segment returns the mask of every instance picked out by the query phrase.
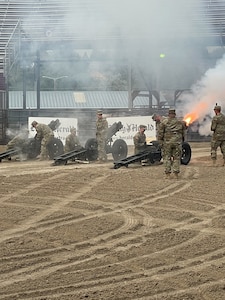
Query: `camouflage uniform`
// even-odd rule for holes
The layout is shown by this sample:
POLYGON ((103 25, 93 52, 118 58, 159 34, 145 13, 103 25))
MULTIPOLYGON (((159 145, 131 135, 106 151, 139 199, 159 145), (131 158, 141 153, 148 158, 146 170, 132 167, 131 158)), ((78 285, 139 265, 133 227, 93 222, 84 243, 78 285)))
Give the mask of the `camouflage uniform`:
POLYGON ((65 153, 72 151, 76 149, 81 148, 81 145, 79 141, 79 138, 71 132, 66 138, 65 145, 64 149, 65 153))
POLYGON ((48 145, 52 140, 54 136, 54 134, 50 127, 48 125, 44 124, 42 124, 38 123, 35 128, 37 133, 36 134, 36 140, 41 140, 41 148, 40 159, 47 159, 48 157, 48 145))
POLYGON ((225 162, 225 115, 221 114, 223 113, 219 113, 213 117, 211 124, 211 131, 213 131, 213 133, 211 141, 211 159, 215 161, 217 158, 217 148, 220 147, 223 158, 225 162))
POLYGON ((161 122, 166 118, 164 116, 160 116, 160 115, 155 114, 152 116, 152 120, 155 121, 156 131, 156 138, 158 141, 158 133, 161 122))
POLYGON ((98 118, 98 120, 96 122, 96 136, 98 148, 98 157, 100 161, 105 160, 107 160, 107 156, 105 147, 106 147, 107 134, 108 128, 108 123, 106 119, 104 118, 98 118))
POLYGON ((160 144, 163 149, 163 160, 165 168, 165 172, 166 174, 170 174, 172 172, 176 174, 180 173, 180 165, 182 150, 182 142, 184 141, 185 133, 186 128, 185 127, 183 122, 175 117, 175 110, 174 112, 174 117, 169 117, 164 119, 161 123, 159 129, 158 135, 158 139, 160 144))
MULTIPOLYGON (((141 131, 137 132, 133 138, 134 146, 134 153, 135 155, 142 151, 146 148, 146 136, 144 132, 139 132, 141 131)), ((140 128, 146 128, 143 124, 143 127, 142 127, 142 125, 141 124, 140 128)))

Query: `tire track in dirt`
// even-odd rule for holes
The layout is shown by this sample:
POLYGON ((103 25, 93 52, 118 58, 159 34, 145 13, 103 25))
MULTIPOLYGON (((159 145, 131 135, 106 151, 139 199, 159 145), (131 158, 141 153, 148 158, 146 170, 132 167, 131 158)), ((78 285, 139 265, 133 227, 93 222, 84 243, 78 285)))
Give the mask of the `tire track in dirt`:
MULTIPOLYGON (((138 207, 136 201, 131 201, 128 203, 123 204, 125 203, 120 204, 120 212, 122 209, 122 212, 124 219, 128 221, 124 223, 126 223, 128 227, 126 228, 132 228, 132 226, 136 226, 140 221, 140 216, 139 218, 135 218, 134 216, 127 212, 127 211, 130 207, 134 209, 138 207)), ((165 193, 161 191, 161 195, 160 193, 154 198, 149 201, 149 195, 140 199, 141 205, 143 205, 147 203, 151 203, 158 200, 163 198, 167 196, 162 193, 165 193)), ((93 285, 97 285, 97 289, 99 286, 99 282, 101 285, 101 281, 97 280, 92 283, 92 284, 88 282, 89 281, 84 282, 85 287, 81 287, 81 290, 93 285)), ((117 283, 107 284, 108 283, 103 281, 102 284, 104 285, 103 289, 109 289, 110 287, 114 288, 115 287, 117 283)), ((130 276, 130 280, 132 281, 132 277, 134 281, 138 279, 142 274, 137 272, 138 273, 134 273, 130 276)), ((50 289, 50 291, 51 297, 57 297, 61 294, 60 293, 57 289, 56 294, 51 294, 51 292, 55 290, 56 289, 50 289)), ((120 277, 110 277, 109 281, 115 280, 119 282, 122 278, 123 280, 123 275, 120 277)), ((176 193, 172 191, 168 188, 167 187, 166 192, 169 192, 168 196, 174 195, 176 193)), ((191 186, 187 185, 184 187, 179 187, 178 191, 179 190, 182 191, 191 186)), ((107 233, 105 237, 103 238, 109 239, 111 238, 110 233, 107 233)), ((64 289, 70 288, 66 285, 64 286, 59 287, 59 289, 64 289)), ((48 289, 47 290, 43 290, 40 292, 45 294, 43 294, 44 296, 47 292, 48 294, 48 289)), ((171 186, 171 189, 172 189, 176 188, 178 183, 174 184, 176 185, 171 186)), ((99 258, 105 256, 104 252, 103 254, 98 256, 99 258)), ((81 285, 80 282, 77 287, 75 286, 78 290, 81 285)), ((115 204, 112 208, 112 209, 117 207, 119 205, 115 204)), ((147 213, 142 220, 142 221, 147 218, 147 213)), ((62 297, 63 296, 69 293, 61 293, 62 297)), ((110 240, 109 247, 111 246, 111 242, 110 240)), ((50 270, 49 274, 54 270, 50 270)), ((28 299, 27 297, 29 293, 26 295, 26 299, 28 299)), ((40 274, 38 274, 37 277, 38 279, 40 274)), ((105 214, 102 211, 101 214, 105 214)), ((86 262, 85 258, 83 262, 86 262)), ((35 299, 33 297, 29 299, 35 299)), ((118 250, 121 251, 120 247, 118 250)), ((124 241, 124 236, 122 240, 124 241)), ((39 290, 36 291, 39 293, 39 290)), ((98 212, 96 215, 98 216, 98 212)), ((45 275, 47 274, 43 274, 41 275, 45 275)), ((127 276, 126 274, 126 277, 128 280, 127 276)), ((65 266, 64 264, 63 269, 65 266)), ((138 236, 140 236, 139 233, 138 236)), ((95 241, 98 242, 98 240, 95 241)), ((35 296, 35 291, 34 294, 35 296)))
MULTIPOLYGON (((109 292, 121 287, 121 282, 124 278, 124 275, 126 276, 126 280, 123 285, 124 290, 127 286, 129 290, 129 288, 137 284, 141 284, 146 285, 146 283, 156 285, 161 281, 161 282, 168 278, 171 279, 176 276, 180 276, 188 271, 188 269, 182 270, 174 271, 169 273, 164 276, 164 274, 159 274, 163 277, 158 278, 157 275, 154 275, 154 271, 145 272, 141 272, 133 274, 123 274, 117 276, 113 276, 106 278, 101 278, 97 280, 91 280, 83 282, 76 283, 68 285, 63 285, 55 287, 45 288, 38 288, 40 289, 26 291, 26 294, 16 293, 11 293, 4 296, 4 299, 15 299, 12 297, 16 297, 16 299, 42 299, 41 296, 47 296, 53 299, 57 297, 68 295, 80 295, 84 290, 86 294, 93 293, 100 290, 106 293, 104 299, 110 299, 106 296, 109 292), (146 277, 151 278, 146 280, 146 277), (66 290, 66 292, 62 291, 66 290)), ((152 292, 148 297, 151 296, 153 300, 155 296, 158 297, 166 295, 169 297, 173 295, 178 295, 184 292, 189 293, 195 291, 200 287, 204 286, 205 288, 213 286, 219 284, 224 284, 224 280, 218 279, 214 279, 213 282, 208 283, 200 283, 196 286, 183 289, 182 288, 174 290, 175 288, 171 290, 167 290, 166 294, 162 292, 155 291, 154 296, 152 292)), ((195 271, 200 271, 203 269, 199 266, 195 271)), ((141 296, 135 299, 149 299, 141 296)), ((190 265, 189 270, 192 272, 192 267, 190 265)), ((221 260, 216 263, 221 263, 221 260)), ((144 291, 142 295, 144 297, 144 291)))
MULTIPOLYGON (((121 233, 126 232, 127 229, 132 228, 132 226, 137 225, 137 221, 132 217, 131 217, 127 214, 126 213, 125 220, 128 221, 124 223, 127 225, 124 226, 118 231, 115 233, 114 231, 114 235, 118 235, 121 231, 121 233)), ((103 236, 101 236, 101 239, 105 239, 105 240, 110 237, 111 233, 107 234, 103 236)), ((166 191, 168 191, 168 188, 166 188, 166 191)), ((59 250, 58 248, 57 251, 59 250)), ((39 254, 40 256, 40 253, 39 254)))
MULTIPOLYGON (((23 224, 18 227, 19 228, 9 230, 4 232, 4 234, 0 236, 0 242, 11 237, 11 236, 17 233, 17 237, 21 233, 27 232, 30 227, 31 231, 36 230, 41 227, 41 223, 42 219, 46 218, 54 212, 59 210, 63 207, 67 206, 71 202, 82 197, 82 195, 89 191, 100 182, 106 178, 101 176, 91 183, 89 183, 89 187, 84 187, 70 197, 64 197, 62 202, 60 197, 57 202, 43 212, 39 213, 38 216, 33 216, 23 224)), ((178 181, 168 186, 163 188, 153 195, 151 194, 141 196, 137 199, 128 201, 124 204, 125 203, 120 204, 118 209, 118 204, 111 203, 110 205, 106 206, 113 211, 107 212, 101 212, 93 213, 77 220, 70 220, 67 222, 79 222, 82 220, 86 220, 90 218, 97 217, 109 214, 113 212, 116 213, 136 206, 144 203, 147 204, 157 201, 159 199, 165 198, 173 195, 183 190, 189 188, 190 184, 189 182, 184 185, 182 181, 178 181), (180 184, 181 188, 177 188, 180 184), (151 198, 151 200, 147 199, 151 198)), ((44 179, 43 182, 35 183, 31 184, 26 191, 26 192, 34 190, 41 187, 45 183, 44 179)), ((24 191, 22 188, 21 191, 17 191, 13 194, 2 198, 2 201, 6 201, 14 196, 23 195, 24 191)), ((51 178, 52 182, 57 178, 63 177, 66 175, 61 173, 51 178)), ((67 221, 64 217, 61 221, 61 223, 66 224, 67 221)), ((58 221, 56 226, 61 225, 58 221)), ((50 228, 54 228, 53 224, 50 228)), ((45 225, 49 225, 46 222, 45 225)))
MULTIPOLYGON (((41 224, 41 220, 52 214, 55 211, 59 210, 75 199, 74 196, 70 197, 65 197, 64 201, 60 204, 57 202, 44 212, 37 216, 33 217, 23 225, 16 229, 10 230, 4 233, 0 238, 0 242, 6 239, 10 238, 14 238, 28 231, 29 228, 31 228, 31 232, 35 231, 36 232, 40 232, 46 228, 40 230, 41 224)), ((112 204, 111 207, 114 213, 120 213, 125 210, 129 208, 129 209, 137 206, 136 201, 139 203, 138 205, 139 207, 141 202, 145 204, 151 203, 159 199, 167 197, 179 192, 184 189, 188 188, 189 182, 187 186, 182 183, 182 187, 173 191, 181 182, 177 182, 159 191, 153 196, 151 194, 143 196, 135 200, 135 204, 132 204, 133 200, 129 201, 124 204, 121 204, 119 209, 116 209, 117 205, 112 204), (149 201, 149 197, 151 200, 149 201)), ((91 215, 86 216, 77 220, 70 220, 62 219, 61 221, 62 224, 66 224, 72 222, 78 222, 92 218, 111 214, 113 212, 103 212, 91 213, 91 215)), ((85 187, 78 192, 80 193, 76 193, 76 197, 80 197, 82 194, 87 192, 87 187, 85 187)), ((93 185, 97 185, 103 178, 98 178, 93 185)), ((48 227, 50 229, 59 226, 60 222, 57 222, 57 225, 53 225, 48 227)), ((131 222, 131 218, 129 217, 127 224, 135 222, 134 220, 131 222)), ((126 230, 130 227, 125 225, 124 230, 126 230)), ((93 184, 88 187, 92 190, 93 184)), ((32 190, 32 186, 28 189, 32 190)), ((103 238, 107 237, 105 234, 103 238)), ((62 174, 58 175, 62 177, 62 174)), ((36 185, 34 185, 36 189, 36 185)))
MULTIPOLYGON (((16 237, 28 230, 30 228, 34 229, 35 225, 36 224, 53 213, 53 212, 61 210, 61 209, 72 201, 74 201, 74 198, 69 197, 65 197, 62 202, 62 198, 57 198, 55 197, 58 201, 57 200, 55 204, 52 204, 50 208, 46 207, 45 211, 41 212, 36 216, 31 216, 31 218, 27 220, 22 224, 16 228, 4 231, 1 235, 0 238, 0 243, 5 240, 11 238, 16 237)), ((30 184, 30 186, 26 188, 26 191, 24 191, 23 186, 20 191, 15 191, 15 193, 6 196, 1 198, 1 201, 5 203, 8 200, 14 196, 21 196, 25 193, 26 193, 40 189, 43 184, 46 184, 46 179, 43 180, 38 182, 39 183, 34 183, 30 184)), ((93 185, 98 185, 98 183, 103 180, 101 179, 103 178, 99 177, 89 185, 89 188, 85 187, 82 189, 77 193, 76 192, 76 197, 80 196, 80 195, 93 187, 93 185)), ((65 177, 65 173, 59 173, 59 174, 52 176, 50 180, 53 181, 57 178, 63 178, 65 177)))
MULTIPOLYGON (((2 241, 9 238, 14 238, 21 234, 23 234, 29 227, 31 223, 32 225, 32 230, 34 226, 34 222, 39 222, 42 218, 47 216, 53 212, 55 210, 53 205, 50 210, 48 210, 43 215, 43 213, 37 217, 33 218, 28 222, 19 228, 20 229, 8 231, 5 235, 1 237, 1 241, 2 241)), ((134 220, 133 218, 126 218, 127 222, 125 222, 121 229, 118 231, 114 232, 114 234, 118 234, 125 231, 133 226, 134 220)), ((66 202, 66 204, 64 200, 63 206, 70 202, 72 198, 68 198, 66 202)), ((102 180, 102 178, 100 178, 97 180, 95 180, 94 184, 98 184, 98 181, 98 180, 102 180)), ((30 191, 34 187, 35 189, 37 185, 34 185, 30 187, 30 191)), ((60 209, 59 205, 57 203, 56 206, 56 210, 60 209)), ((58 248, 53 251, 57 252, 61 250, 58 248)), ((38 250, 37 256, 38 256, 42 253, 38 250)), ((27 255, 33 256, 34 254, 35 253, 30 253, 27 255)), ((93 182, 92 184, 89 188, 90 190, 93 186, 93 182)), ((87 189, 85 186, 84 190, 86 193, 87 189)), ((46 249, 42 252, 44 253, 48 252, 46 250, 46 249)), ((80 189, 79 194, 82 194, 82 192, 80 189)), ((65 247, 60 248, 65 250, 65 247)), ((3 258, 6 260, 7 258, 8 257, 3 258)), ((74 197, 72 199, 74 202, 74 197)), ((21 195, 24 192, 22 191, 21 195)), ((41 183, 38 184, 41 185, 41 183)))

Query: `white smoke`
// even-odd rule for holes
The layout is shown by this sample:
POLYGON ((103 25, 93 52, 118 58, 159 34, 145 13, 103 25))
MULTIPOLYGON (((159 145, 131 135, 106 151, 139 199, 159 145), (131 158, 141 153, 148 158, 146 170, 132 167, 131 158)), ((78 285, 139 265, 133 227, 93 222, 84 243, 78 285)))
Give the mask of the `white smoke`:
MULTIPOLYGON (((152 89, 173 89, 189 87, 193 82, 192 75, 200 71, 199 62, 202 48, 195 36, 201 35, 201 24, 206 24, 204 21, 205 15, 201 0, 124 0, 104 1, 106 0, 90 1, 77 1, 71 2, 70 10, 65 16, 64 21, 67 28, 67 32, 78 40, 88 40, 90 45, 108 52, 113 49, 113 53, 111 59, 116 63, 119 59, 130 60, 133 68, 141 72, 141 76, 146 78, 143 84, 143 78, 139 79, 146 88, 146 81, 152 89), (165 59, 159 59, 161 53, 165 53, 165 59)), ((208 30, 206 25, 204 32, 208 30)))
POLYGON ((214 114, 213 109, 216 103, 225 109, 225 54, 221 59, 217 61, 216 66, 207 70, 203 77, 196 84, 192 86, 190 93, 183 96, 178 106, 179 109, 182 110, 183 115, 194 112, 198 115, 199 129, 199 133, 202 135, 207 135, 211 134, 210 128, 211 120, 214 114))
POLYGON ((6 134, 9 139, 11 139, 15 137, 16 136, 18 136, 22 138, 27 137, 28 139, 28 133, 29 131, 27 127, 23 125, 24 126, 19 126, 21 127, 17 129, 13 129, 7 128, 6 130, 6 134))
MULTIPOLYGON (((90 48, 103 50, 108 53, 113 47, 112 61, 123 58, 129 59, 142 70, 149 85, 154 89, 160 90, 160 84, 169 89, 182 88, 190 88, 192 93, 182 98, 180 108, 183 114, 189 113, 193 109, 198 108, 200 126, 199 130, 207 135, 208 124, 212 115, 212 109, 216 102, 222 105, 225 97, 224 86, 225 58, 221 59, 214 68, 208 70, 202 78, 192 88, 191 84, 200 78, 198 75, 193 79, 195 73, 203 73, 201 65, 202 55, 202 49, 206 47, 202 45, 199 37, 206 36, 211 30, 207 17, 209 10, 213 8, 210 0, 207 7, 203 0, 116 0, 112 1, 100 0, 72 0, 66 2, 62 16, 55 28, 49 28, 49 16, 41 14, 39 18, 33 17, 38 14, 41 7, 41 1, 27 17, 23 23, 25 32, 35 36, 36 32, 34 23, 36 19, 44 28, 43 33, 46 32, 50 41, 63 31, 62 27, 66 28, 64 35, 74 37, 74 49, 63 48, 63 54, 70 53, 76 48, 76 41, 88 41, 90 48), (163 62, 158 58, 161 52, 166 54, 163 62), (197 107, 203 103, 207 105, 197 107)), ((103 87, 105 77, 97 63, 90 63, 89 70, 90 76, 102 79, 103 87)), ((80 70, 75 70, 84 81, 88 80, 80 70)), ((64 74, 70 74, 70 66, 68 62, 68 73, 64 69, 64 74)), ((53 73, 57 71, 56 65, 52 64, 53 73)), ((63 4, 59 1, 59 6, 63 4)))

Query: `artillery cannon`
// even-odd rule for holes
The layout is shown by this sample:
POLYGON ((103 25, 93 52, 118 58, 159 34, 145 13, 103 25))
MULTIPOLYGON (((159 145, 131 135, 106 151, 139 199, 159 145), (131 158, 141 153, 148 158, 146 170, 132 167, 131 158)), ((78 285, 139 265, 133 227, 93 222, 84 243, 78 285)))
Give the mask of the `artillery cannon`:
MULTIPOLYGON (((0 161, 1 163, 2 159, 8 158, 6 159, 11 160, 11 157, 15 155, 19 155, 21 154, 25 155, 28 159, 33 159, 37 157, 40 153, 41 149, 41 142, 40 140, 36 140, 35 137, 34 138, 30 138, 21 145, 21 143, 18 144, 20 145, 15 145, 14 148, 9 149, 4 152, 0 153, 0 161)), ((57 138, 53 138, 51 142, 50 142, 48 146, 49 156, 50 159, 54 159, 54 157, 63 153, 64 149, 63 144, 61 140, 57 138)), ((60 125, 60 123, 58 119, 50 122, 48 125, 53 131, 57 129, 60 125)))
MULTIPOLYGON (((40 140, 36 140, 35 136, 34 138, 29 139, 25 149, 22 150, 24 151, 22 152, 27 153, 27 158, 29 159, 33 159, 37 157, 40 153, 41 149, 41 142, 40 140)), ((64 147, 62 141, 59 139, 54 137, 50 143, 48 145, 49 158, 53 160, 56 156, 63 154, 64 150, 64 147)), ((60 123, 59 119, 55 119, 57 120, 53 120, 47 125, 53 130, 51 131, 55 131, 60 125, 60 123)))
MULTIPOLYGON (((70 160, 76 161, 77 160, 89 161, 93 161, 97 159, 98 157, 98 150, 97 141, 95 138, 91 138, 86 141, 84 149, 83 147, 79 147, 74 150, 67 153, 62 154, 54 158, 54 164, 56 165, 63 164, 67 164, 67 161, 70 160)), ((105 145, 106 152, 107 154, 112 153, 114 160, 122 159, 126 157, 127 155, 128 149, 127 145, 125 141, 121 139, 117 139, 114 143, 112 138, 123 126, 121 122, 116 122, 112 124, 112 125, 108 130, 107 134, 106 147, 105 145)))
MULTIPOLYGON (((114 169, 117 169, 123 166, 128 167, 128 165, 137 162, 141 162, 142 160, 146 160, 150 163, 152 164, 156 162, 160 162, 162 158, 162 155, 160 146, 158 142, 153 140, 150 144, 146 145, 146 149, 145 149, 139 153, 120 160, 114 162, 114 169)), ((182 142, 182 147, 181 164, 186 165, 190 162, 191 158, 191 149, 190 145, 186 142, 182 142)))

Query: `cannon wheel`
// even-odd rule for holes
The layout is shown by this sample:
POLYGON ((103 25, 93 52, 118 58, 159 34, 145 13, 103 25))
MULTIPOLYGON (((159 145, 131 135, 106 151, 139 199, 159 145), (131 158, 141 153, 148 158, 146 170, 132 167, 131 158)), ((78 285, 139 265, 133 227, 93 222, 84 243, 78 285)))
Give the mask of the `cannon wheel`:
POLYGON ((128 149, 127 145, 125 141, 121 139, 118 139, 113 143, 112 148, 112 154, 114 161, 115 161, 126 158, 127 157, 128 149))
POLYGON ((38 141, 34 138, 29 138, 27 145, 23 151, 25 153, 27 153, 27 158, 29 159, 33 159, 37 157, 40 153, 40 150, 41 146, 40 141, 38 141))
POLYGON ((97 141, 95 138, 91 138, 87 140, 85 144, 85 148, 87 151, 86 155, 88 160, 91 161, 97 160, 98 156, 98 152, 97 141))
POLYGON ((56 157, 64 153, 64 148, 63 144, 61 140, 57 138, 53 138, 53 139, 49 144, 48 146, 49 156, 50 159, 54 159, 54 157, 56 157))
POLYGON ((182 145, 182 149, 181 164, 186 165, 189 163, 191 159, 191 155, 192 153, 190 145, 187 142, 183 142, 182 145))

